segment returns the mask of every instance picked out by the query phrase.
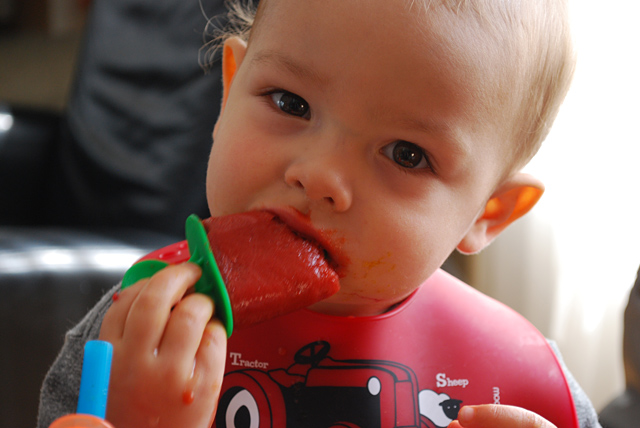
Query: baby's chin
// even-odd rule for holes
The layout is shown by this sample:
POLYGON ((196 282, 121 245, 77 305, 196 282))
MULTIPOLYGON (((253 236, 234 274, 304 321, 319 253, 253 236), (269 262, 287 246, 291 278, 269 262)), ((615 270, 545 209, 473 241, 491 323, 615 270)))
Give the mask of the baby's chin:
POLYGON ((322 301, 316 303, 308 307, 309 310, 326 315, 346 317, 363 317, 380 315, 386 312, 405 299, 404 298, 398 299, 399 298, 390 299, 350 293, 341 289, 338 293, 322 301))

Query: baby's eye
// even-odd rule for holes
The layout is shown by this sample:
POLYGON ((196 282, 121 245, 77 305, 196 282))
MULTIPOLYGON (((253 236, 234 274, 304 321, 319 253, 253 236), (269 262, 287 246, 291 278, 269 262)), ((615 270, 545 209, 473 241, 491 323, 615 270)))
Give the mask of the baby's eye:
POLYGON ((309 104, 301 97, 288 91, 278 91, 270 94, 273 102, 281 110, 287 114, 299 117, 307 118, 309 114, 309 104))
POLYGON ((405 141, 399 140, 385 146, 381 150, 384 155, 388 157, 403 168, 414 169, 423 169, 425 168, 432 169, 431 165, 428 158, 423 149, 415 144, 405 141))

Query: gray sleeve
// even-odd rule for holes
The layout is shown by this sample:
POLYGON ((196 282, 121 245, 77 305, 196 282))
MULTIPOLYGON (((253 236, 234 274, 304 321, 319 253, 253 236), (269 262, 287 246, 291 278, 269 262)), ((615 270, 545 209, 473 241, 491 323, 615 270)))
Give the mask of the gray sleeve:
POLYGON ((579 421, 580 428, 602 428, 598 420, 597 413, 590 400, 568 369, 563 360, 557 345, 552 341, 548 342, 556 355, 564 373, 569 385, 576 409, 579 421))
POLYGON ((87 314, 81 321, 66 334, 64 345, 45 378, 41 389, 38 416, 38 428, 47 428, 53 421, 59 417, 76 411, 80 382, 84 346, 87 341, 98 338, 103 317, 111 304, 113 295, 120 286, 116 286, 105 295, 87 314))

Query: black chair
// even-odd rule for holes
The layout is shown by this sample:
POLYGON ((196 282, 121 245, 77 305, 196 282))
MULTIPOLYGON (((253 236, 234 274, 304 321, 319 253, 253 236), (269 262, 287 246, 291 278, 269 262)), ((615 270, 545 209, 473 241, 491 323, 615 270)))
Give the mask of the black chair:
POLYGON ((623 357, 625 372, 626 388, 624 392, 609 403, 599 414, 600 423, 605 428, 628 428, 640 426, 640 271, 631 292, 624 316, 623 357))
POLYGON ((133 260, 152 250, 184 238, 184 221, 191 212, 206 218, 205 176, 213 126, 220 109, 221 77, 215 65, 207 75, 198 63, 207 19, 225 13, 223 0, 157 0, 93 0, 67 109, 61 114, 0 106, 0 171, 0 427, 32 427, 36 423, 39 391, 44 375, 62 345, 65 331, 77 322, 108 288, 116 284, 133 260))

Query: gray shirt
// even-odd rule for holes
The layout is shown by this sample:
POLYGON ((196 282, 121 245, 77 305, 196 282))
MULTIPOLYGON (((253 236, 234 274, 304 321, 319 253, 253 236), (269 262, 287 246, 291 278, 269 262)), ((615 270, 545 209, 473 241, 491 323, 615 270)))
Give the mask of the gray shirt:
MULTIPOLYGON (((46 376, 41 391, 38 419, 38 428, 47 428, 54 420, 63 415, 75 412, 80 384, 84 346, 87 341, 98 338, 102 320, 112 301, 112 296, 119 287, 114 287, 110 292, 106 294, 81 322, 68 332, 62 350, 46 376)), ((589 399, 568 370, 561 358, 556 343, 550 342, 552 347, 558 358, 569 384, 576 408, 581 428, 601 428, 597 418, 596 412, 589 399)))

